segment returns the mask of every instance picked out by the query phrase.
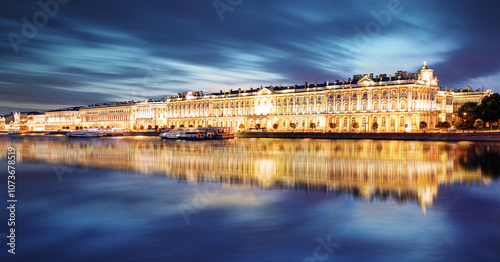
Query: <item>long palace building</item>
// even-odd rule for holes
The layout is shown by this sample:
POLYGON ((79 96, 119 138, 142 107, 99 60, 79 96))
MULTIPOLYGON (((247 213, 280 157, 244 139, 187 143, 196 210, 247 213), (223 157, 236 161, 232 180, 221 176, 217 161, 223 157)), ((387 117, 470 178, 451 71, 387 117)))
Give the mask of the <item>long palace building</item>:
POLYGON ((301 130, 334 131, 371 131, 374 123, 378 123, 378 132, 418 131, 420 122, 426 122, 428 128, 434 128, 439 121, 454 120, 454 113, 460 104, 467 102, 480 102, 482 98, 491 94, 491 90, 479 89, 473 92, 469 87, 464 91, 443 89, 439 87, 437 78, 424 61, 424 66, 414 74, 399 70, 395 75, 356 75, 346 80, 311 84, 307 82, 300 86, 272 86, 240 90, 220 91, 219 93, 187 92, 156 101, 110 103, 50 111, 43 113, 14 114, 11 121, 0 117, 0 127, 24 130, 57 130, 65 128, 72 129, 90 127, 117 127, 129 129, 144 129, 150 127, 210 126, 217 127, 231 127, 235 129, 248 129, 254 127, 273 129, 280 131, 301 130))

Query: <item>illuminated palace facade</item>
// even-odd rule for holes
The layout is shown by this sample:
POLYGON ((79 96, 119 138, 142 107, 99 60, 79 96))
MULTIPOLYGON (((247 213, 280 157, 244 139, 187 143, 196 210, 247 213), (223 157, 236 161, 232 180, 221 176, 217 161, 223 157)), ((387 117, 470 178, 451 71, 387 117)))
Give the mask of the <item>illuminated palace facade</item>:
POLYGON ((264 87, 247 90, 232 90, 218 93, 188 92, 159 101, 147 101, 135 103, 116 103, 85 107, 50 111, 41 116, 34 117, 36 124, 31 124, 27 121, 22 124, 15 121, 11 128, 30 130, 57 130, 65 127, 71 129, 78 127, 119 127, 129 129, 145 129, 149 127, 211 126, 216 127, 231 127, 236 130, 257 127, 280 131, 303 130, 312 131, 372 131, 373 124, 378 123, 378 132, 408 132, 418 130, 420 122, 426 122, 428 128, 433 128, 440 122, 453 119, 455 97, 460 95, 460 102, 481 99, 492 91, 464 92, 455 92, 451 90, 440 90, 437 78, 424 61, 424 66, 415 74, 399 71, 394 75, 355 75, 352 79, 330 82, 289 86, 264 87))

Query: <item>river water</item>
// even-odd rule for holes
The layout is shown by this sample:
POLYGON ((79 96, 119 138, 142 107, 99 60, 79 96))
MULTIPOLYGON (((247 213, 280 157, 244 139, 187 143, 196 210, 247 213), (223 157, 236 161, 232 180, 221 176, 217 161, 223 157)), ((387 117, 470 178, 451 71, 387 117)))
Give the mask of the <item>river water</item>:
POLYGON ((0 136, 1 188, 4 206, 0 214, 0 261, 500 261, 500 144, 496 143, 348 140, 236 139, 224 141, 167 141, 156 138, 128 137, 77 139, 54 136, 0 136), (16 150, 16 255, 8 253, 8 234, 7 155, 9 146, 16 150))

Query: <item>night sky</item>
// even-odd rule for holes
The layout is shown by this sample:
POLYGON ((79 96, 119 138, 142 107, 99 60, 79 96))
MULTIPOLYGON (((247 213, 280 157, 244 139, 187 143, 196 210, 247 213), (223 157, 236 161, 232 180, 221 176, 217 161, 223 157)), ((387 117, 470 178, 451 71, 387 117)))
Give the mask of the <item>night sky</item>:
POLYGON ((499 14, 500 4, 495 1, 478 0, 472 1, 363 0, 311 1, 278 0, 274 1, 227 0, 138 1, 42 0, 48 6, 42 7, 37 1, 3 0, 0 4, 0 114, 16 110, 46 110, 78 105, 149 98, 160 98, 190 90, 205 92, 273 85, 289 85, 346 79, 355 74, 392 74, 399 69, 416 73, 425 59, 438 76, 440 87, 463 88, 469 85, 474 89, 484 87, 500 92, 499 14))

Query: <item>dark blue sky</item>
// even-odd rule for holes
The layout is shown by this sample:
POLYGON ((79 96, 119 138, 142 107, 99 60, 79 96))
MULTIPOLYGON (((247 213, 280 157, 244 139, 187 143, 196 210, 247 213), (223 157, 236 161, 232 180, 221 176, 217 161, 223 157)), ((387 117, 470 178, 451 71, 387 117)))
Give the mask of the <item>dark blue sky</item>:
POLYGON ((416 72, 425 59, 434 70, 441 87, 462 88, 468 85, 474 88, 487 87, 499 92, 500 71, 499 46, 500 4, 495 1, 478 0, 472 1, 361 0, 313 1, 277 0, 273 1, 227 0, 138 1, 44 0, 40 2, 55 3, 43 8, 37 1, 3 0, 0 4, 0 113, 7 113, 12 110, 47 109, 103 102, 159 98, 189 90, 215 91, 273 85, 344 79, 360 73, 392 74, 399 69, 416 72))

